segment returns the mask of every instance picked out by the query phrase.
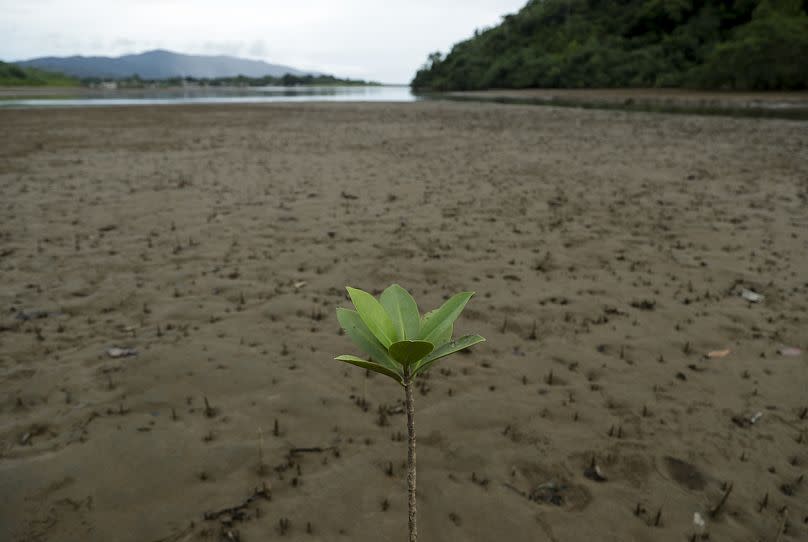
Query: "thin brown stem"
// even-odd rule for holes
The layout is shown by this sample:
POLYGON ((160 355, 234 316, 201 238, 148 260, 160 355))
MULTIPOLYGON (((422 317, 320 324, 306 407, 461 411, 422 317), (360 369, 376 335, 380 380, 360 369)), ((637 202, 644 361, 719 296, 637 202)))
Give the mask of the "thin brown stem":
POLYGON ((407 477, 408 485, 408 506, 409 528, 409 542, 417 542, 417 529, 416 518, 417 514, 416 503, 416 438, 414 417, 413 384, 411 377, 408 374, 404 382, 406 399, 407 423, 409 437, 408 446, 408 473, 407 477))

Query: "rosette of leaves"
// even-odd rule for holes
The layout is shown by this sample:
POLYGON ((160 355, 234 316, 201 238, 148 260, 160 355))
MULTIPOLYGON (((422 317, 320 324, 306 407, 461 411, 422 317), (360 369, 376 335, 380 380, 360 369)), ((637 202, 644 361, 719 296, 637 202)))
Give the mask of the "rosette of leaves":
POLYGON ((404 288, 395 283, 382 292, 379 299, 364 291, 347 286, 348 293, 356 310, 337 308, 337 318, 342 328, 351 340, 367 355, 367 359, 351 355, 341 355, 334 359, 390 377, 404 387, 408 421, 409 444, 408 453, 409 517, 410 542, 414 542, 417 538, 415 495, 415 438, 414 411, 412 387, 415 378, 429 369, 439 360, 484 341, 480 335, 466 335, 453 340, 453 330, 455 322, 474 292, 461 292, 451 297, 440 307, 422 316, 413 297, 404 288))

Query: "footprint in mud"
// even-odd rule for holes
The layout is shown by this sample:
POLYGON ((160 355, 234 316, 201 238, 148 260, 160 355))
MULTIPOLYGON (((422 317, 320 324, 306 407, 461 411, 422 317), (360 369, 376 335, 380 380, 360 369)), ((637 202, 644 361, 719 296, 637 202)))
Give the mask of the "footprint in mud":
POLYGON ((527 464, 514 469, 514 478, 511 483, 503 483, 505 487, 534 502, 541 504, 548 504, 575 511, 582 511, 589 505, 593 498, 591 493, 585 486, 570 482, 572 475, 563 467, 548 469, 535 464, 527 464))
POLYGON ((703 490, 707 484, 707 480, 704 474, 694 465, 685 461, 669 456, 665 456, 664 460, 667 471, 673 480, 688 490, 697 491, 703 490))

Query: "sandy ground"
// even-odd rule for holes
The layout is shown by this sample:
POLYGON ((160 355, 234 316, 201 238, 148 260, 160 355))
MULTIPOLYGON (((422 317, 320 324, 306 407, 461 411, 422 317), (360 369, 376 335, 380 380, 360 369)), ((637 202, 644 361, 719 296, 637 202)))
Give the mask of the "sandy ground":
POLYGON ((426 311, 457 290, 477 290, 455 331, 481 333, 489 341, 431 371, 417 396, 419 524, 422 541, 682 541, 707 532, 713 541, 791 541, 808 540, 808 354, 780 355, 781 347, 808 347, 808 123, 443 102, 409 104, 119 108, 0 111, 0 541, 49 541, 329 540, 369 541, 406 539, 405 427, 400 387, 331 360, 340 353, 358 353, 338 331, 334 308, 347 305, 344 284, 379 291, 395 280, 410 289, 426 311), (110 347, 135 348, 136 357, 110 358, 110 347), (757 304, 739 297, 742 287, 766 296, 757 304), (605 482, 584 476, 594 460, 605 482), (726 350, 727 356, 705 359, 705 352, 726 350), (703 531, 693 523, 696 512, 707 522, 703 531))

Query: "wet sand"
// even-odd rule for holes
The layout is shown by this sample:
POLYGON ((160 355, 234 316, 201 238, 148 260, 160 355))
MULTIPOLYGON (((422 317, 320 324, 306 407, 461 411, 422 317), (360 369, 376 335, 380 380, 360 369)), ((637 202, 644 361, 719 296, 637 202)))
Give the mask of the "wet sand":
POLYGON ((477 290, 455 331, 481 333, 489 341, 434 368, 417 395, 419 528, 422 540, 683 541, 700 534, 693 513, 702 515, 711 540, 795 541, 808 539, 808 354, 779 355, 782 346, 808 348, 808 126, 800 122, 441 102, 368 104, 0 110, 0 540, 57 541, 324 540, 404 540, 406 535, 405 424, 399 386, 331 360, 337 354, 357 352, 339 332, 334 309, 346 305, 345 284, 378 291, 394 281, 408 287, 426 311, 460 289, 477 290), (134 348, 136 356, 111 358, 111 347, 134 348), (744 287, 766 297, 756 304, 739 296, 744 287), (727 350, 725 357, 704 358, 707 352, 727 350))

